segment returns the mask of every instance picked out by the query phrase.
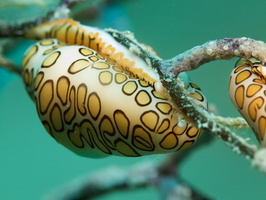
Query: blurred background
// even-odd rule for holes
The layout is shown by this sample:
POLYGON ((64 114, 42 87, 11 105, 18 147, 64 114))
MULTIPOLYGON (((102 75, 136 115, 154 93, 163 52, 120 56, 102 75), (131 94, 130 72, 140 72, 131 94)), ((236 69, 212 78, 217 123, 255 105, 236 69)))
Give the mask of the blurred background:
MULTIPOLYGON (((266 1, 256 0, 226 0, 222 1, 210 0, 169 0, 165 1, 155 0, 123 0, 119 1, 102 1, 96 5, 87 4, 88 8, 83 4, 82 8, 77 5, 73 7, 73 18, 86 24, 103 28, 112 28, 120 30, 129 30, 134 32, 137 40, 153 47, 163 59, 170 58, 193 47, 204 43, 210 40, 228 37, 248 37, 258 40, 266 41, 266 19, 264 9, 266 5, 266 1)), ((20 77, 0 69, 0 199, 11 200, 32 200, 41 199, 55 189, 78 177, 92 173, 100 169, 113 166, 130 166, 142 160, 152 160, 158 164, 163 161, 164 155, 159 155, 137 158, 110 157, 102 159, 91 159, 79 157, 56 143, 45 131, 39 120, 33 103, 27 95, 20 77)), ((196 150, 180 167, 181 177, 196 188, 214 199, 221 200, 231 200, 236 199, 251 200, 263 199, 266 185, 266 177, 251 167, 250 163, 245 158, 235 154, 218 139, 210 144, 196 150)), ((199 69, 189 73, 191 80, 200 86, 207 98, 209 103, 215 105, 220 115, 234 117, 239 115, 230 100, 227 92, 229 75, 237 59, 227 61, 217 61, 206 64, 199 69)), ((0 19, 14 21, 22 18, 37 16, 48 11, 52 7, 56 5, 55 1, 28 0, 20 1, 10 1, 0 0, 0 19)), ((125 198, 128 200, 149 198, 155 200, 159 200, 159 196, 155 188, 118 192, 97 198, 97 200, 112 200, 125 198)), ((20 64, 23 54, 30 43, 23 41, 15 48, 5 54, 20 64)))

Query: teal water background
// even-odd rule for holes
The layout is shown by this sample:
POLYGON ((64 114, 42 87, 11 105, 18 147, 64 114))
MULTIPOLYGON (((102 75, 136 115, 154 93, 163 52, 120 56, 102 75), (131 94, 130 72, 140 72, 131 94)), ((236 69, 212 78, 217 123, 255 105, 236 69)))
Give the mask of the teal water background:
MULTIPOLYGON (((36 113, 34 104, 27 95, 20 77, 1 71, 0 81, 0 200, 31 200, 40 199, 51 191, 78 177, 112 166, 130 166, 137 162, 148 159, 160 163, 165 156, 160 155, 138 158, 109 157, 104 159, 91 159, 79 157, 75 155, 56 143, 45 131, 40 122, 36 113)), ((210 0, 168 0, 164 1, 154 0, 129 0, 119 3, 123 10, 120 14, 129 21, 128 27, 139 41, 152 46, 162 58, 170 58, 197 45, 203 44, 209 40, 230 37, 249 37, 254 39, 266 41, 266 19, 264 9, 266 5, 266 1, 256 0, 226 0, 222 1, 210 0)), ((220 141, 216 140, 209 145, 197 150, 181 165, 180 170, 182 177, 196 188, 217 200, 259 200, 265 198, 264 192, 266 185, 266 176, 251 168, 250 163, 243 157, 239 156, 234 153, 220 141)), ((240 116, 231 103, 227 92, 229 75, 237 58, 230 61, 217 61, 204 65, 199 69, 189 73, 191 80, 199 85, 207 97, 208 101, 215 104, 221 116, 240 116)), ((155 188, 141 190, 117 192, 110 195, 97 198, 99 200, 132 199, 160 199, 155 188)), ((23 44, 17 49, 7 55, 19 62, 27 45, 23 44)))

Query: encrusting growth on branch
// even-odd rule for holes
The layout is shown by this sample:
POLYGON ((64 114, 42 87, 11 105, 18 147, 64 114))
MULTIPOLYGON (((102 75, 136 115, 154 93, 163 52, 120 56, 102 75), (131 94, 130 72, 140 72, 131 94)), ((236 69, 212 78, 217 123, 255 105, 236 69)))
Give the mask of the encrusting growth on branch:
POLYGON ((168 74, 169 78, 173 77, 177 77, 178 73, 196 69, 200 66, 211 61, 218 60, 223 60, 223 59, 227 60, 231 59, 235 57, 246 58, 250 58, 254 57, 262 61, 262 62, 266 62, 266 45, 263 41, 258 41, 248 38, 243 37, 241 38, 227 38, 210 41, 202 45, 193 48, 183 53, 178 55, 171 59, 158 61, 158 66, 160 70, 161 70, 163 74, 168 74))
POLYGON ((248 144, 242 138, 238 136, 234 133, 228 128, 218 123, 213 119, 213 115, 206 111, 204 111, 194 104, 183 94, 187 91, 182 90, 184 89, 179 85, 177 78, 173 78, 165 80, 163 74, 159 73, 160 77, 163 77, 162 82, 163 86, 167 89, 172 99, 180 109, 183 113, 183 115, 198 127, 209 131, 211 134, 216 135, 220 138, 236 152, 245 155, 247 158, 252 159, 256 150, 256 147, 248 144))

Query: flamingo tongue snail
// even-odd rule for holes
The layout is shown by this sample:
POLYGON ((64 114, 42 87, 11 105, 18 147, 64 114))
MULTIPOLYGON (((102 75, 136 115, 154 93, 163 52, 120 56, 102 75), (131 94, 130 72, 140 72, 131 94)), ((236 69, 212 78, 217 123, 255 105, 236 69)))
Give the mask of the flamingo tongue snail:
MULTIPOLYGON (((179 108, 174 105, 160 82, 159 77, 149 64, 149 60, 137 55, 138 48, 131 45, 125 46, 116 41, 112 35, 105 31, 82 25, 69 19, 51 22, 37 26, 26 33, 27 38, 41 40, 29 48, 25 55, 22 63, 23 79, 29 95, 35 103, 40 120, 47 131, 56 141, 77 154, 88 157, 102 157, 110 155, 134 157, 139 156, 172 152, 183 149, 193 144, 202 132, 183 118, 179 113, 179 108)), ((187 93, 195 104, 200 105, 203 109, 207 109, 207 103, 198 86, 190 82, 185 73, 178 75, 184 82, 187 93)), ((148 46, 141 45, 146 53, 159 59, 148 46)), ((131 34, 127 36, 137 44, 131 34)))
POLYGON ((266 132, 266 110, 265 112, 266 104, 265 98, 266 96, 266 66, 263 65, 262 62, 254 58, 247 60, 241 59, 236 63, 236 67, 232 72, 230 78, 229 88, 230 92, 230 97, 232 101, 242 115, 246 120, 253 130, 258 140, 262 145, 262 146, 266 146, 266 140, 265 136, 266 132))

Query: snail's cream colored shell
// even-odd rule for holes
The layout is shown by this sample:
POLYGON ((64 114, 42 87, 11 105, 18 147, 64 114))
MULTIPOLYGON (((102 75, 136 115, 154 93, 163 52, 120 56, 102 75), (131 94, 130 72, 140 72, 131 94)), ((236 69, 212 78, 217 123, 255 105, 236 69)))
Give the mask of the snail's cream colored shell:
MULTIPOLYGON (((108 155, 127 156, 131 157, 172 152, 183 149, 193 144, 202 132, 179 116, 179 111, 164 93, 166 92, 160 83, 158 76, 146 62, 124 46, 114 40, 110 34, 94 28, 82 26, 71 20, 62 20, 38 26, 27 33, 27 38, 43 38, 52 37, 57 39, 47 39, 39 41, 28 50, 23 60, 23 79, 30 97, 35 101, 39 117, 47 131, 55 140, 79 155, 91 157, 102 157, 108 155)), ((206 109, 206 100, 197 86, 186 80, 184 86, 188 90, 187 95, 191 97, 192 101, 206 109)), ((186 75, 182 73, 181 79, 186 79, 186 75)))
POLYGON ((262 145, 266 147, 265 133, 266 135, 266 92, 266 81, 261 70, 265 70, 266 66, 263 66, 258 60, 253 59, 249 60, 241 60, 237 62, 235 69, 231 73, 229 86, 230 98, 241 114, 246 120, 253 130, 257 138, 262 145))

